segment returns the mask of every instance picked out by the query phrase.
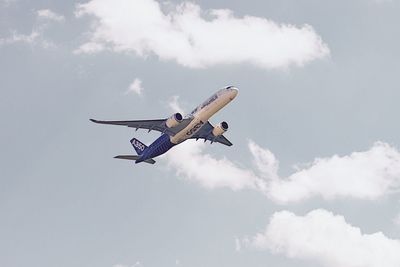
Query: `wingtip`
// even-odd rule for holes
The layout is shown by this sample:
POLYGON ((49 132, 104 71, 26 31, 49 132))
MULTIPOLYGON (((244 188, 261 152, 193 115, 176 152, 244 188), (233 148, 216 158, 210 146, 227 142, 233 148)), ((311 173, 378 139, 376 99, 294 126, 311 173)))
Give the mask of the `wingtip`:
POLYGON ((98 121, 94 119, 88 119, 91 121, 95 123, 98 121))

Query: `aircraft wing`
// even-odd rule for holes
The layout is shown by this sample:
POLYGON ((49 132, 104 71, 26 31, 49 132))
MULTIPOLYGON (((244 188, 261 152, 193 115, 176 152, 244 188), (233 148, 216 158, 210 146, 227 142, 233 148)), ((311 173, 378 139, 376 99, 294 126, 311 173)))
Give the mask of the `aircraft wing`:
POLYGON ((198 132, 191 137, 191 139, 202 139, 211 141, 211 143, 216 142, 229 146, 231 146, 233 145, 227 138, 222 135, 215 137, 212 133, 214 126, 209 122, 207 122, 198 132))
POLYGON ((119 125, 139 129, 146 129, 150 131, 153 130, 168 134, 172 136, 173 136, 177 133, 183 129, 190 123, 192 119, 191 118, 187 118, 182 120, 182 122, 175 127, 171 128, 168 128, 165 124, 165 123, 167 119, 145 120, 122 121, 104 121, 92 119, 89 119, 93 122, 101 124, 119 125))

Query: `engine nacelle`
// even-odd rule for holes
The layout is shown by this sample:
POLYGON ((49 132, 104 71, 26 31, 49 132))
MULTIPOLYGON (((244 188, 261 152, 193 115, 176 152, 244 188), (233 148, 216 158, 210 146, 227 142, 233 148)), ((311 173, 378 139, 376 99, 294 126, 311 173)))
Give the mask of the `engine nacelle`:
POLYGON ((183 119, 183 117, 180 113, 176 113, 174 114, 170 117, 167 119, 166 123, 165 123, 168 128, 172 128, 175 127, 181 123, 183 119))
POLYGON ((221 135, 225 133, 228 129, 228 123, 224 121, 222 122, 216 126, 214 128, 212 132, 212 134, 216 137, 221 135))

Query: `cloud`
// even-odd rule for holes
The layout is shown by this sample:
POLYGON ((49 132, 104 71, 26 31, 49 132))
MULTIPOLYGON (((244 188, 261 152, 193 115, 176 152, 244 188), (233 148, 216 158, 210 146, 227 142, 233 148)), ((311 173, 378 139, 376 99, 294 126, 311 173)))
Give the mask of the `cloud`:
POLYGON ((31 44, 35 42, 39 36, 40 35, 38 31, 34 30, 28 35, 24 34, 20 34, 14 31, 12 33, 10 37, 0 39, 0 43, 7 44, 15 43, 19 42, 31 44))
POLYGON ((219 159, 204 152, 207 145, 189 140, 172 149, 166 156, 168 165, 176 171, 179 176, 198 183, 203 186, 210 189, 225 187, 235 190, 250 189, 258 191, 264 194, 270 199, 277 203, 283 204, 300 201, 314 197, 321 197, 327 200, 331 200, 339 198, 352 198, 373 200, 398 191, 400 187, 400 154, 396 149, 385 143, 381 142, 375 143, 369 150, 361 152, 354 152, 349 155, 340 157, 336 155, 326 158, 318 158, 301 169, 297 169, 294 173, 284 178, 278 176, 279 163, 271 151, 262 148, 252 141, 248 141, 248 147, 251 153, 255 168, 243 167, 225 157, 219 159))
MULTIPOLYGON (((267 194, 270 198, 282 203, 297 201, 316 196, 319 196, 325 199, 332 199, 342 197, 347 197, 373 200, 391 193, 396 192, 400 189, 400 155, 399 151, 387 144, 382 142, 376 142, 369 150, 361 152, 354 152, 349 155, 341 157, 337 155, 327 158, 318 158, 306 167, 297 171, 288 177, 284 179, 279 178, 275 176, 268 175, 269 180, 267 194)), ((260 165, 266 169, 263 173, 271 172, 272 175, 276 174, 275 167, 278 163, 273 161, 264 160, 258 160, 260 165), (268 166, 275 164, 272 168, 268 166)), ((258 154, 253 152, 253 156, 258 154)))
POLYGON ((143 89, 142 85, 142 81, 140 79, 136 78, 134 80, 129 86, 128 90, 126 91, 127 95, 129 93, 134 93, 140 96, 142 95, 144 89, 143 89))
POLYGON ((30 33, 20 33, 14 29, 8 37, 4 37, 0 38, 0 45, 11 45, 20 43, 21 44, 26 44, 32 46, 38 46, 44 48, 52 48, 57 47, 55 43, 45 38, 44 34, 49 25, 40 20, 46 19, 47 20, 55 21, 59 22, 64 21, 64 17, 48 9, 41 9, 36 12, 37 18, 36 19, 40 22, 35 25, 30 33))
POLYGON ((274 253, 283 254, 290 258, 309 260, 315 261, 323 266, 330 267, 344 266, 347 267, 395 267, 400 266, 400 241, 388 238, 380 232, 369 234, 363 234, 360 229, 349 224, 345 220, 343 216, 335 215, 325 210, 318 209, 310 212, 304 216, 299 216, 287 211, 283 211, 274 213, 264 232, 256 235, 251 242, 251 245, 262 250, 268 250, 274 253))
POLYGON ((58 22, 63 22, 65 19, 66 18, 62 15, 58 14, 54 12, 49 9, 42 9, 37 11, 37 14, 39 18, 45 19, 58 22))
POLYGON ((210 155, 202 152, 205 147, 202 142, 195 142, 191 140, 174 147, 170 152, 166 154, 167 161, 169 166, 176 170, 177 175, 189 180, 194 181, 209 189, 225 187, 229 188, 235 191, 247 188, 254 189, 258 189, 259 187, 258 183, 259 179, 252 171, 244 168, 241 168, 226 158, 218 159, 210 155))
POLYGON ((178 112, 182 114, 184 114, 185 113, 183 108, 181 106, 179 102, 179 96, 175 95, 176 96, 172 96, 168 102, 168 105, 170 109, 174 112, 178 112))
POLYGON ((79 54, 83 53, 88 54, 92 54, 97 53, 104 50, 105 48, 103 44, 92 42, 87 42, 79 47, 79 49, 74 50, 73 53, 75 54, 79 54))
POLYGON ((39 46, 43 48, 52 48, 56 45, 52 42, 43 38, 42 33, 42 29, 40 28, 38 29, 33 29, 30 34, 23 34, 19 33, 16 31, 12 31, 11 35, 8 37, 4 38, 0 38, 0 45, 10 45, 18 43, 20 43, 39 46))
POLYGON ((93 0, 77 6, 76 13, 78 17, 88 15, 97 19, 93 25, 90 39, 78 48, 74 53, 94 53, 106 48, 115 52, 134 53, 139 56, 144 57, 155 54, 160 60, 169 61, 174 61, 183 66, 193 68, 202 68, 224 64, 248 63, 266 69, 273 69, 286 68, 291 65, 302 66, 308 62, 328 56, 330 52, 328 47, 311 26, 306 24, 299 26, 288 24, 281 24, 265 18, 250 16, 237 17, 228 9, 214 9, 207 11, 202 10, 200 6, 194 3, 186 2, 176 6, 163 6, 155 0, 93 0), (93 47, 97 49, 87 49, 93 47))

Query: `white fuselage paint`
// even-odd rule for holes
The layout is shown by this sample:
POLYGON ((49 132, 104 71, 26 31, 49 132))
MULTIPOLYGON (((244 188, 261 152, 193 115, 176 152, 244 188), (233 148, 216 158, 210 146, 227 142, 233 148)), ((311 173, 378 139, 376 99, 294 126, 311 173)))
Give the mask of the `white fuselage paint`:
POLYGON ((235 98, 238 92, 237 88, 230 86, 220 90, 209 98, 202 104, 193 110, 192 113, 187 116, 187 118, 192 118, 192 121, 182 130, 175 135, 170 137, 170 141, 175 144, 178 144, 193 136, 196 132, 200 130, 203 125, 206 124, 210 117, 211 117, 235 98))

